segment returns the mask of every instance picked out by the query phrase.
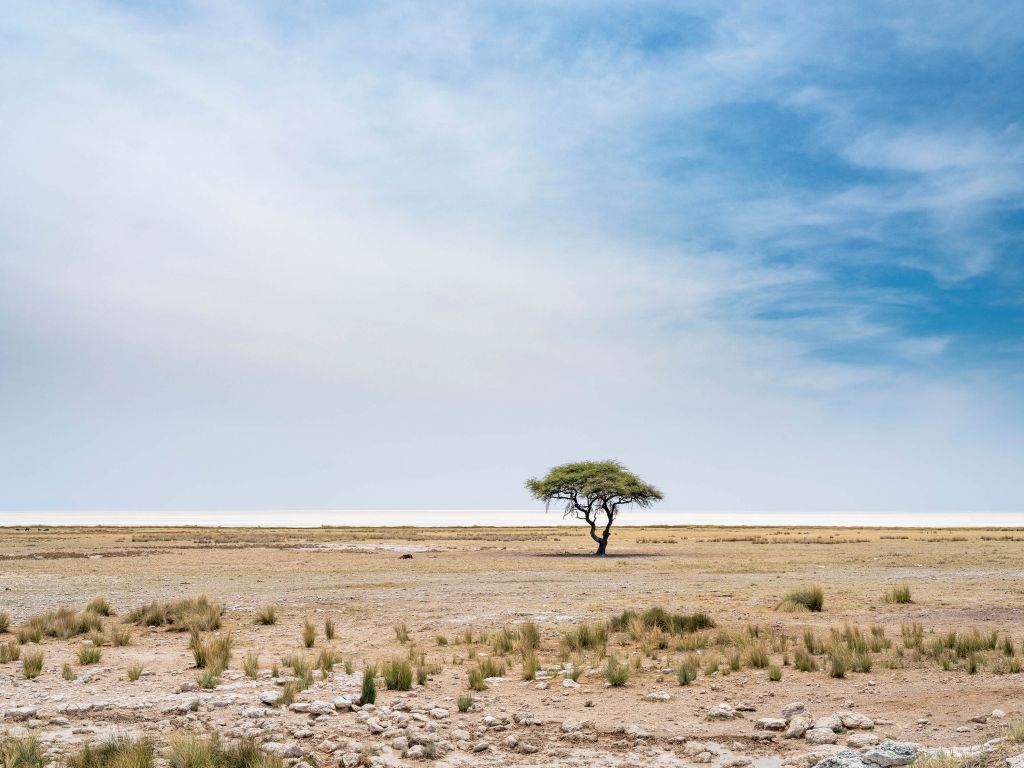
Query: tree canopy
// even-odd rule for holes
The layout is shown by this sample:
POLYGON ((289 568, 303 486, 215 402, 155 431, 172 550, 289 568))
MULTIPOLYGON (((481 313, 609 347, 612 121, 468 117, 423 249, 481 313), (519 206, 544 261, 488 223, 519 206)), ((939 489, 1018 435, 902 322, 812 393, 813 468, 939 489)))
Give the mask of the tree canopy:
POLYGON ((564 502, 564 516, 577 518, 589 524, 591 537, 598 545, 597 555, 604 555, 612 525, 618 514, 620 507, 633 504, 641 508, 648 508, 663 498, 661 492, 629 471, 619 461, 608 460, 570 463, 554 467, 542 479, 532 478, 526 482, 527 489, 548 508, 554 503, 564 502), (597 530, 599 522, 604 522, 601 534, 597 530))

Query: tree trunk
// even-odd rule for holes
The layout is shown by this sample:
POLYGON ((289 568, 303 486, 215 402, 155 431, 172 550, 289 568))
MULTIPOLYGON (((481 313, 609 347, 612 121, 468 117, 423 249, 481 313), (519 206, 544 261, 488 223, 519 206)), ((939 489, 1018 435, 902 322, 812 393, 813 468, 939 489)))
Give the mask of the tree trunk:
POLYGON ((606 553, 607 541, 607 537, 599 540, 598 543, 598 547, 595 556, 604 556, 606 553))

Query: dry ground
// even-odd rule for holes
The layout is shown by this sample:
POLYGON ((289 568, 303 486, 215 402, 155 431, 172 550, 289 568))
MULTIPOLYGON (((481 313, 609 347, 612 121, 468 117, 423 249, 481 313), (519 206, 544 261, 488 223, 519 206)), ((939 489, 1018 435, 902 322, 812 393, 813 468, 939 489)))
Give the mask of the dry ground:
MULTIPOLYGON (((450 726, 471 729, 476 744, 482 716, 526 713, 539 723, 528 736, 541 751, 532 757, 505 749, 500 725, 487 753, 447 756, 449 764, 653 764, 674 756, 685 763, 684 739, 713 739, 749 756, 792 756, 808 748, 801 740, 754 741, 753 719, 778 715, 784 703, 801 700, 816 717, 851 708, 875 718, 877 734, 937 746, 977 744, 1005 732, 1006 723, 1024 718, 1024 674, 1010 672, 1003 644, 1010 637, 1016 659, 1024 658, 1024 530, 624 528, 614 531, 608 558, 588 557, 592 545, 582 529, 318 529, 306 530, 54 528, 0 529, 0 610, 10 614, 12 630, 34 614, 66 604, 80 609, 95 593, 105 594, 119 613, 149 601, 204 593, 225 607, 224 626, 235 638, 231 667, 211 695, 228 701, 184 716, 146 710, 157 696, 173 701, 178 685, 196 678, 186 634, 135 627, 132 646, 104 648, 101 664, 82 668, 75 657, 81 641, 43 638, 44 672, 34 680, 22 679, 20 662, 0 663, 0 704, 38 706, 36 730, 53 745, 93 737, 106 727, 142 725, 155 735, 177 728, 243 733, 237 712, 277 681, 250 682, 237 673, 247 652, 257 651, 264 669, 301 649, 301 623, 311 617, 320 631, 313 652, 328 644, 359 671, 367 661, 414 656, 438 668, 425 687, 408 693, 382 690, 377 703, 439 704, 452 712, 450 726), (476 694, 472 712, 458 714, 454 699, 467 691, 467 672, 476 656, 492 653, 488 644, 455 642, 468 627, 478 637, 532 619, 542 631, 541 665, 551 667, 560 663, 560 637, 582 622, 603 621, 626 609, 642 610, 656 604, 676 612, 706 611, 718 625, 697 639, 670 636, 661 650, 623 633, 612 634, 607 652, 639 666, 623 688, 605 687, 600 653, 568 654, 585 663, 579 689, 565 689, 558 675, 546 691, 520 679, 519 656, 508 654, 506 680, 476 694), (890 647, 873 656, 873 670, 833 680, 825 671, 804 673, 787 666, 808 627, 824 640, 848 623, 884 626, 890 647), (977 653, 977 674, 951 650, 949 668, 903 644, 901 626, 920 623, 926 646, 946 632, 999 632, 1000 649, 977 653), (786 590, 809 582, 824 585, 827 598, 822 613, 780 613, 773 609, 786 590), (748 627, 754 627, 784 675, 778 683, 746 662, 748 627), (693 685, 682 687, 670 671, 684 659, 721 660, 718 674, 700 673, 693 685), (709 706, 743 701, 757 707, 742 720, 707 721, 709 706), (593 720, 591 737, 566 739, 557 725, 568 718, 593 720), (885 604, 882 592, 896 584, 910 585, 913 604, 885 604), (103 712, 59 714, 67 706, 101 699, 112 706, 103 712), (276 604, 280 621, 274 626, 254 626, 255 611, 276 604), (135 660, 148 672, 137 683, 126 680, 126 668, 135 660), (323 639, 322 622, 330 616, 338 627, 334 641, 323 639), (402 621, 409 627, 410 644, 398 643, 393 626, 402 621), (726 660, 734 651, 745 654, 742 669, 730 672, 726 660), (660 689, 672 695, 668 702, 644 701, 643 695, 660 689), (82 674, 72 683, 60 677, 65 662, 82 674), (651 735, 640 740, 617 733, 624 725, 651 735), (996 709, 1008 718, 971 721, 996 709), (734 640, 720 647, 719 630, 726 630, 734 640)), ((309 761, 336 765, 339 756, 317 753, 315 744, 333 729, 348 735, 366 734, 362 723, 347 713, 316 724, 303 743, 309 761)), ((320 682, 298 700, 323 699, 358 690, 357 677, 338 674, 335 682, 320 682)), ((268 735, 286 739, 308 729, 308 716, 286 713, 274 721, 268 735)))

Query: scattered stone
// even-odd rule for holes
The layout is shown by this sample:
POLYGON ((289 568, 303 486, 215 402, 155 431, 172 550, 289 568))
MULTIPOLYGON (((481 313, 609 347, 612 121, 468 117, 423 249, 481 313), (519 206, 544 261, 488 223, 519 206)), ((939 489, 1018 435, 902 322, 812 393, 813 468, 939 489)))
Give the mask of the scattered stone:
POLYGON ((666 691, 653 691, 644 695, 643 698, 646 701, 659 702, 663 702, 671 700, 672 696, 666 691))
POLYGON ((835 714, 839 718, 843 727, 850 730, 869 730, 874 728, 874 722, 869 718, 861 713, 845 711, 835 714))
POLYGON ((879 743, 880 739, 877 735, 870 733, 854 733, 849 736, 846 741, 847 746, 856 749, 862 749, 873 746, 879 743))
POLYGON ((833 714, 818 719, 814 724, 813 729, 826 729, 834 731, 838 731, 843 729, 843 724, 841 719, 837 714, 833 714))
POLYGON ((813 722, 808 714, 800 713, 792 717, 786 730, 785 737, 790 739, 801 738, 812 728, 813 722))
POLYGON ((280 700, 282 695, 280 692, 271 690, 272 691, 264 691, 259 694, 259 700, 264 704, 271 706, 276 705, 280 700))
POLYGON ((757 720, 754 725, 755 729, 770 731, 784 731, 787 727, 787 721, 782 718, 777 718, 765 717, 757 720))
POLYGON ((729 704, 723 702, 709 709, 707 713, 707 719, 712 720, 724 720, 739 718, 739 713, 729 704))
POLYGON ((814 764, 814 768, 866 768, 862 756, 858 753, 848 749, 844 749, 833 755, 825 758, 814 764))
POLYGON ((864 762, 880 768, 891 768, 895 766, 903 766, 912 764, 917 759, 918 749, 916 744, 909 742, 900 742, 887 739, 867 752, 864 756, 864 762))
POLYGON ((816 745, 829 744, 835 744, 838 740, 836 733, 830 728, 823 728, 815 727, 806 731, 804 737, 807 743, 816 745))
POLYGON ((781 711, 782 716, 788 721, 797 715, 804 714, 806 711, 805 705, 801 702, 793 702, 784 706, 781 711))

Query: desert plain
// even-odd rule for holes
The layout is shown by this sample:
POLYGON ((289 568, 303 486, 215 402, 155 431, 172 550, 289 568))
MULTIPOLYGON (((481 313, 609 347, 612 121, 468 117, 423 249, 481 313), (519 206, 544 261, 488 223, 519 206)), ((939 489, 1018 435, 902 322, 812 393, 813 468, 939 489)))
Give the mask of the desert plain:
POLYGON ((86 744, 111 738, 148 739, 163 764, 167 745, 180 733, 251 743, 281 765, 598 766, 667 766, 881 768, 917 763, 1003 767, 1024 749, 1024 540, 1021 529, 618 527, 606 557, 592 557, 590 539, 578 528, 349 528, 279 529, 40 527, 0 529, 0 613, 8 616, 0 641, 0 737, 37 740, 46 762, 60 766, 86 744), (32 633, 64 606, 79 614, 99 594, 110 605, 83 630, 32 633), (217 621, 197 628, 159 621, 160 610, 205 594, 217 621), (219 640, 230 647, 224 669, 203 667, 193 648, 219 640), (824 592, 821 610, 781 604, 788 593, 816 585, 824 592), (363 671, 375 667, 375 703, 363 702, 363 671), (406 663, 413 674, 411 684, 384 677, 406 663), (43 654, 39 674, 26 678, 25 660, 43 654), (272 606, 274 623, 257 623, 272 606))

